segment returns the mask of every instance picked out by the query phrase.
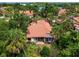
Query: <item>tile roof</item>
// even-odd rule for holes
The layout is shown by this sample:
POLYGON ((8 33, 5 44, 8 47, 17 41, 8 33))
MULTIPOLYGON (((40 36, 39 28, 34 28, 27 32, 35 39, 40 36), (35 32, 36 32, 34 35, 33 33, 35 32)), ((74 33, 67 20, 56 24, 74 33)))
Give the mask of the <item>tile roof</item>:
POLYGON ((27 37, 51 37, 49 33, 51 32, 51 27, 49 23, 47 21, 43 20, 39 20, 36 22, 32 22, 28 27, 28 32, 30 33, 27 33, 27 37))
POLYGON ((66 9, 60 9, 58 13, 59 16, 65 14, 66 14, 66 9))
POLYGON ((73 19, 74 27, 79 30, 79 16, 75 17, 73 17, 74 21, 73 19))
POLYGON ((27 11, 18 11, 22 14, 24 14, 28 16, 33 16, 33 11, 25 10, 27 11))
POLYGON ((56 22, 60 24, 64 22, 64 20, 62 19, 57 19, 56 22))

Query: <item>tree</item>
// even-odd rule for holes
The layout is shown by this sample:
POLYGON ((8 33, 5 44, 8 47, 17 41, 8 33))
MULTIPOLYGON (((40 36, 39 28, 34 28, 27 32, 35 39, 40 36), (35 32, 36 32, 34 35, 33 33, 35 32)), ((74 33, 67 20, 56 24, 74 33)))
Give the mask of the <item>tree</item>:
MULTIPOLYGON (((23 56, 24 55, 23 52, 24 54, 24 49, 26 49, 26 43, 25 45, 26 41, 25 35, 21 30, 15 29, 10 29, 12 30, 8 30, 8 31, 3 33, 3 37, 5 37, 1 39, 3 40, 0 39, 0 44, 1 42, 0 49, 1 47, 0 52, 0 56, 4 56, 2 55, 9 56, 23 56), (5 51, 4 49, 5 47, 5 51)), ((1 34, 0 36, 1 38, 1 34)))
POLYGON ((26 44, 26 40, 25 35, 21 30, 15 29, 11 29, 10 31, 9 29, 8 36, 8 40, 7 38, 8 42, 7 44, 9 45, 6 46, 6 50, 8 54, 6 55, 9 56, 20 56, 18 55, 22 56, 24 56, 19 54, 24 52, 23 51, 26 46, 25 42, 26 44))
MULTIPOLYGON (((79 42, 78 39, 79 39, 78 37, 79 35, 78 32, 75 31, 72 31, 70 35, 68 35, 68 33, 66 33, 66 35, 64 36, 65 38, 63 40, 67 40, 67 41, 63 42, 64 44, 62 44, 62 42, 60 44, 62 44, 61 46, 65 45, 65 48, 64 49, 62 47, 61 50, 59 54, 60 56, 79 56, 78 53, 79 52, 79 42), (65 43, 67 43, 67 45, 65 43), (66 38, 66 39, 65 39, 66 38)), ((62 40, 62 39, 61 39, 62 40)))
POLYGON ((25 54, 27 57, 35 57, 39 56, 38 47, 34 44, 30 44, 26 46, 28 47, 27 48, 25 54))
POLYGON ((79 44, 75 43, 73 44, 68 45, 68 48, 64 49, 60 52, 60 56, 66 57, 70 56, 75 57, 73 56, 78 57, 79 55, 78 56, 79 50, 79 44))
POLYGON ((5 19, 0 19, 0 31, 4 31, 9 29, 9 25, 8 22, 5 21, 5 19))
POLYGON ((50 55, 50 49, 48 47, 44 46, 40 53, 41 56, 44 57, 49 57, 50 55))
MULTIPOLYGON (((52 34, 56 36, 56 39, 58 39, 63 35, 64 35, 65 32, 69 31, 74 30, 74 27, 72 21, 67 17, 65 15, 64 19, 63 16, 59 19, 63 20, 61 22, 63 23, 60 23, 56 21, 57 22, 53 25, 52 26, 52 34), (60 33, 61 33, 61 34, 60 35, 60 33)), ((52 24, 53 24, 53 23, 52 22, 52 24)))
POLYGON ((11 28, 15 29, 18 28, 22 30, 24 32, 26 32, 28 24, 29 24, 31 20, 30 21, 29 17, 26 16, 21 14, 14 14, 10 21, 9 22, 9 26, 10 30, 11 28))

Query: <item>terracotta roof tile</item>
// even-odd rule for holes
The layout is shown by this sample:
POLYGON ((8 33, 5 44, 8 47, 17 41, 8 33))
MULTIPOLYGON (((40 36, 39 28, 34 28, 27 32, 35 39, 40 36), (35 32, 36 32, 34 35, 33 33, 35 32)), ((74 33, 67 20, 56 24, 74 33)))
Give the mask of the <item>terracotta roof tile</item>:
POLYGON ((74 21, 73 19, 74 27, 79 30, 79 17, 77 16, 78 17, 73 17, 74 21))
POLYGON ((60 9, 58 13, 59 16, 65 14, 66 13, 66 9, 60 9))
POLYGON ((33 16, 33 11, 25 10, 27 11, 18 11, 22 14, 24 14, 28 16, 33 16))
POLYGON ((37 23, 33 22, 32 22, 30 26, 28 26, 29 35, 28 33, 27 36, 28 37, 46 37, 51 36, 49 34, 51 30, 51 27, 49 23, 44 20, 41 20, 37 21, 37 23))

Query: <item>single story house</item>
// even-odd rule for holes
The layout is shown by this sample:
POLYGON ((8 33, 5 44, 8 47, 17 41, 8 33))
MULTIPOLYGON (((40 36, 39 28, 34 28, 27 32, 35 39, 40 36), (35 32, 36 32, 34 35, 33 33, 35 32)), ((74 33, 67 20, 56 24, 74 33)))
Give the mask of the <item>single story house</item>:
POLYGON ((45 20, 37 20, 39 21, 34 22, 36 21, 30 22, 32 23, 28 26, 28 30, 27 35, 28 41, 33 42, 49 42, 49 43, 53 41, 53 38, 50 33, 52 29, 50 28, 52 28, 49 23, 45 20))
POLYGON ((79 31, 79 16, 75 17, 72 18, 74 19, 73 22, 75 29, 79 31))
POLYGON ((29 16, 31 18, 32 18, 34 14, 32 10, 27 10, 23 11, 24 10, 20 11, 19 10, 20 14, 23 14, 29 16))
POLYGON ((58 16, 59 16, 63 15, 67 13, 67 10, 63 8, 60 8, 59 13, 58 11, 58 16))

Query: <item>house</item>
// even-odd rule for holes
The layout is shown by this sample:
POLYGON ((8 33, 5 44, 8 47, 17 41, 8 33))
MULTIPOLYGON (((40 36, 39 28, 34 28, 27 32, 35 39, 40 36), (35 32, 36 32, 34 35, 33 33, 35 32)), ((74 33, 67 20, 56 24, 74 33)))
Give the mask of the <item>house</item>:
POLYGON ((31 22, 29 26, 28 27, 28 31, 27 35, 28 41, 33 42, 48 42, 49 43, 53 41, 53 38, 50 33, 52 29, 52 28, 49 23, 45 20, 37 20, 39 21, 35 21, 31 22))
POLYGON ((62 19, 56 19, 56 22, 59 24, 61 24, 65 21, 62 19))
POLYGON ((33 11, 31 10, 27 10, 23 11, 19 11, 21 15, 22 14, 29 16, 31 19, 33 16, 33 11))
POLYGON ((59 13, 58 11, 58 16, 65 15, 67 12, 67 10, 63 8, 60 8, 59 13))
POLYGON ((5 7, 0 7, 0 16, 4 16, 5 12, 3 11, 5 11, 5 7))
POLYGON ((74 19, 73 22, 74 26, 76 30, 79 30, 79 16, 75 17, 72 18, 74 19))

